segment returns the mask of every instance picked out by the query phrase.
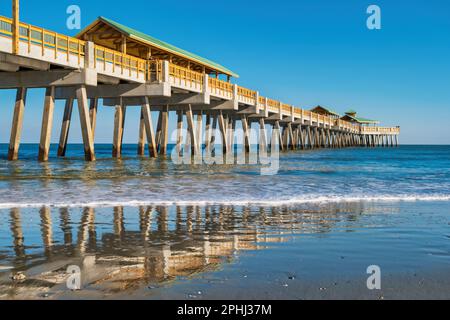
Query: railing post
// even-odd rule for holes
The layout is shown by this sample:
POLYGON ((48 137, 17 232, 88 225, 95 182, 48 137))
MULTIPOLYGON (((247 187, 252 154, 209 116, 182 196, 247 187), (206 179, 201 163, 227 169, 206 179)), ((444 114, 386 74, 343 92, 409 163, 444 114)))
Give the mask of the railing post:
POLYGON ((13 54, 19 54, 19 49, 20 31, 19 10, 19 0, 13 0, 12 14, 13 14, 12 28, 13 38, 13 46, 12 50, 13 54))
POLYGON ((260 110, 259 105, 259 93, 257 90, 255 93, 255 100, 256 112, 258 115, 260 110))

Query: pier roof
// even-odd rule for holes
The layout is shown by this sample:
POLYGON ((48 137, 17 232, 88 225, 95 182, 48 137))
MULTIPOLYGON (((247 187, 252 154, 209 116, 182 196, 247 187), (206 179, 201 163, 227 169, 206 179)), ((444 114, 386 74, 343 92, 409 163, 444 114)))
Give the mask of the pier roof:
POLYGON ((343 120, 356 122, 360 124, 378 124, 381 123, 377 120, 373 120, 365 118, 353 116, 347 113, 346 115, 341 118, 343 120))
POLYGON ((313 112, 320 113, 324 113, 326 114, 335 116, 340 117, 341 115, 333 110, 330 109, 319 105, 319 106, 316 107, 310 110, 313 112))
MULTIPOLYGON (((115 33, 119 33, 126 37, 127 41, 134 42, 142 47, 147 47, 151 48, 151 56, 160 55, 172 55, 177 58, 191 62, 196 66, 198 71, 204 67, 207 73, 214 72, 237 78, 239 77, 239 75, 219 64, 210 60, 197 55, 155 38, 144 33, 104 17, 100 17, 92 23, 78 34, 77 38, 88 40, 90 35, 97 36, 96 43, 100 42, 103 46, 113 45, 117 45, 120 40, 115 33)), ((138 49, 133 52, 126 52, 129 54, 136 55, 143 58, 138 49)))

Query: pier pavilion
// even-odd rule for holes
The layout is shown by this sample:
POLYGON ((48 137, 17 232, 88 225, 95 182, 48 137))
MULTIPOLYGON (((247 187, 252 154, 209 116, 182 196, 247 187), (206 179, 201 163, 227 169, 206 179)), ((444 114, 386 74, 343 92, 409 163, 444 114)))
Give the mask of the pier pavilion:
POLYGON ((76 37, 70 37, 19 21, 18 0, 13 0, 13 19, 0 16, 0 89, 17 89, 8 155, 9 161, 18 159, 23 117, 28 88, 46 88, 38 158, 41 162, 48 160, 55 102, 58 98, 65 101, 64 119, 61 128, 58 156, 65 156, 74 101, 77 101, 86 160, 95 161, 95 130, 97 122, 102 120, 98 107, 100 98, 105 107, 115 107, 115 112, 112 156, 119 158, 121 154, 126 111, 128 107, 137 106, 141 108, 138 154, 143 155, 147 144, 150 158, 166 154, 169 137, 169 113, 176 113, 177 129, 176 150, 190 150, 193 156, 214 150, 215 142, 220 140, 225 155, 233 153, 236 138, 234 133, 237 121, 242 122, 244 151, 250 151, 250 129, 253 122, 259 126, 259 150, 267 150, 269 145, 266 135, 267 125, 280 134, 273 135, 282 150, 290 150, 310 148, 336 148, 362 146, 398 146, 399 127, 368 126, 349 118, 340 118, 319 110, 305 110, 262 95, 259 91, 242 87, 232 82, 232 78, 237 78, 237 74, 214 62, 171 45, 109 19, 101 17, 86 28, 76 37), (153 127, 152 112, 159 112, 157 127, 153 127), (187 123, 188 136, 184 143, 182 132, 187 123), (216 128, 220 133, 216 140, 216 128))

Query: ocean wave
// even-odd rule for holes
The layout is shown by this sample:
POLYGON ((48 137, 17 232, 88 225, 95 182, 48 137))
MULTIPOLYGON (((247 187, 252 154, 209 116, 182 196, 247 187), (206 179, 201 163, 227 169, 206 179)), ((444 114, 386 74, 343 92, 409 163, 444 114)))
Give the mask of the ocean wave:
POLYGON ((288 206, 304 204, 344 203, 359 202, 424 202, 435 201, 439 202, 446 201, 450 201, 450 195, 400 195, 396 196, 384 195, 376 195, 372 196, 313 196, 284 199, 261 199, 239 200, 230 199, 210 200, 184 200, 180 201, 160 200, 151 201, 135 200, 115 201, 111 200, 87 202, 54 202, 50 203, 40 202, 18 202, 0 203, 0 209, 25 208, 30 208, 53 207, 57 208, 110 207, 128 207, 151 206, 216 206, 220 205, 225 206, 258 206, 265 207, 288 206))

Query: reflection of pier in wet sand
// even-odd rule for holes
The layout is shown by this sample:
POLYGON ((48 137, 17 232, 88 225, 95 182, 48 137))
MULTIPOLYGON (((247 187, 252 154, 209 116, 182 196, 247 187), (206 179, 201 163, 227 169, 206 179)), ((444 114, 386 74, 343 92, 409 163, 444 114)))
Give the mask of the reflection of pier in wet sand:
POLYGON ((106 216, 96 219, 96 208, 82 208, 79 222, 75 222, 70 209, 64 208, 57 209, 43 208, 39 210, 42 251, 36 250, 36 244, 27 244, 27 236, 23 225, 25 220, 19 209, 11 209, 10 214, 10 226, 13 250, 4 258, 0 257, 0 264, 8 263, 14 267, 12 271, 0 273, 0 297, 35 297, 47 292, 56 294, 66 292, 67 266, 76 265, 82 267, 83 287, 97 289, 110 294, 128 289, 132 290, 150 284, 166 283, 181 277, 191 277, 203 272, 216 270, 226 263, 231 262, 240 251, 263 249, 271 243, 280 243, 288 240, 290 235, 301 233, 324 233, 329 231, 336 222, 336 210, 332 211, 325 209, 312 213, 298 209, 292 210, 285 208, 236 208, 229 206, 219 206, 207 207, 188 206, 184 207, 137 207, 138 215, 126 215, 123 207, 112 208, 113 214, 110 223, 102 221, 106 216), (11 274, 23 273, 26 277, 23 281, 11 280, 11 274), (131 220, 139 216, 138 221, 127 222, 127 218, 131 220))

